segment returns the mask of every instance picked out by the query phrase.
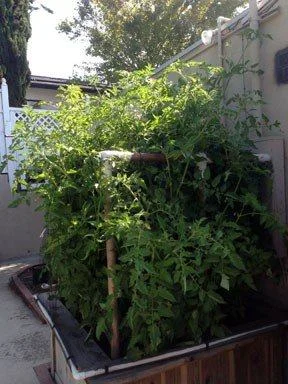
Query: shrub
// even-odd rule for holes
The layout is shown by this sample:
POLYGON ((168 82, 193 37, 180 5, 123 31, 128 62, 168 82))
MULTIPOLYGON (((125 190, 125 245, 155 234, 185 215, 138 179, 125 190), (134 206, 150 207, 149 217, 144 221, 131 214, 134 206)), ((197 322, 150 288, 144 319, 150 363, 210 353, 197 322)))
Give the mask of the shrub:
POLYGON ((158 79, 151 78, 151 69, 131 74, 124 74, 119 85, 96 97, 85 97, 77 87, 71 86, 62 92, 62 99, 56 116, 60 127, 51 130, 33 123, 34 112, 30 111, 30 125, 17 125, 13 147, 14 152, 22 150, 25 154, 17 172, 17 182, 26 187, 25 200, 31 191, 41 197, 48 233, 45 249, 45 258, 50 271, 59 284, 59 293, 69 307, 100 341, 111 338, 111 298, 107 293, 107 276, 111 274, 106 268, 105 241, 113 236, 117 241, 118 261, 112 276, 116 285, 116 294, 119 304, 122 353, 135 358, 155 353, 182 342, 196 343, 208 337, 225 335, 224 321, 226 316, 239 308, 238 296, 243 290, 254 287, 255 277, 269 271, 272 253, 269 244, 263 243, 263 234, 278 226, 261 201, 262 180, 270 176, 271 170, 259 162, 252 152, 253 144, 248 136, 262 124, 269 126, 268 120, 258 121, 246 108, 260 101, 258 94, 235 96, 224 106, 222 81, 235 74, 236 69, 231 65, 229 72, 201 64, 176 64, 172 69, 176 81, 170 81, 171 69, 158 79), (99 151, 112 149, 142 152, 159 152, 166 155, 166 164, 133 164, 113 159, 113 177, 107 180, 104 176, 99 151), (111 198, 111 211, 108 217, 104 213, 105 196, 108 192, 111 198), (32 186, 27 179, 36 181, 32 186))

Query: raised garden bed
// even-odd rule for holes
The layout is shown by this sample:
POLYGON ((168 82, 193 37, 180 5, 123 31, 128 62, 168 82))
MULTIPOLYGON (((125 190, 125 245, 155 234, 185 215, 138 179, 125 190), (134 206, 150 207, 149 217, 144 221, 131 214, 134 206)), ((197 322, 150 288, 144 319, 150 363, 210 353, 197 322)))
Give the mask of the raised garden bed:
POLYGON ((285 358, 287 313, 281 313, 258 302, 253 304, 243 327, 238 320, 242 311, 242 296, 252 289, 260 276, 275 277, 279 271, 275 267, 271 233, 285 231, 263 201, 263 190, 273 172, 268 156, 254 156, 251 137, 257 127, 275 128, 278 124, 253 117, 254 94, 237 97, 230 103, 223 103, 223 77, 227 83, 232 76, 249 72, 250 68, 230 67, 228 73, 201 64, 177 65, 173 68, 180 78, 172 85, 168 72, 160 79, 151 80, 149 71, 123 77, 119 86, 97 99, 86 99, 72 87, 66 91, 58 113, 57 129, 33 129, 33 112, 30 122, 16 129, 14 135, 14 155, 19 157, 20 142, 25 150, 16 177, 16 182, 26 187, 23 202, 30 193, 41 198, 48 234, 43 252, 51 274, 58 284, 58 295, 76 315, 76 320, 56 298, 49 300, 47 294, 38 294, 40 310, 51 327, 52 351, 51 374, 58 384, 88 383, 235 384, 280 383, 285 380, 281 366, 285 358), (89 330, 89 336, 95 335, 97 341, 90 340, 82 324, 89 330))
POLYGON ((27 306, 31 309, 34 314, 42 323, 46 323, 45 318, 42 313, 39 309, 34 298, 34 294, 44 292, 51 291, 52 288, 49 284, 49 277, 47 273, 48 272, 44 272, 45 264, 41 263, 26 267, 21 268, 18 272, 11 277, 9 283, 10 287, 21 297, 27 306), (43 288, 43 283, 47 285, 43 288))
POLYGON ((185 384, 258 384, 273 384, 284 383, 285 375, 284 367, 286 358, 286 354, 288 314, 271 308, 263 308, 258 311, 268 313, 265 319, 260 313, 260 320, 234 329, 230 336, 198 345, 190 346, 171 350, 165 353, 135 361, 124 359, 111 360, 94 340, 85 341, 88 335, 61 302, 56 298, 49 299, 49 295, 44 293, 37 296, 39 307, 51 328, 52 340, 52 355, 51 374, 55 381, 60 384, 84 383, 97 384, 101 383, 158 384, 178 383, 185 384))

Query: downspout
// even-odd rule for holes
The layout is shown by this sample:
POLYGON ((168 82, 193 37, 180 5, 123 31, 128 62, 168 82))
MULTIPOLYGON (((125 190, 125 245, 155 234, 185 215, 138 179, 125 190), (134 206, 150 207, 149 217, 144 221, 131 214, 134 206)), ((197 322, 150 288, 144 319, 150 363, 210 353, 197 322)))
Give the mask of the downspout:
POLYGON ((217 19, 217 36, 218 48, 218 52, 219 66, 222 67, 224 66, 223 50, 222 31, 222 25, 230 21, 230 19, 222 16, 219 16, 217 19))
MULTIPOLYGON (((254 31, 255 35, 251 42, 250 49, 250 60, 252 65, 256 64, 260 64, 260 40, 258 35, 259 31, 259 22, 258 9, 257 0, 249 0, 249 5, 250 25, 250 29, 254 31)), ((251 87, 253 92, 261 91, 261 83, 260 74, 256 73, 251 73, 251 87)), ((254 116, 260 120, 262 119, 262 108, 260 104, 255 107, 254 116)))
MULTIPOLYGON (((224 58, 223 54, 224 54, 223 50, 222 31, 222 25, 230 21, 230 19, 222 16, 217 17, 217 28, 218 56, 219 64, 218 62, 219 67, 223 68, 224 70, 224 58)), ((223 78, 222 83, 222 85, 223 93, 221 106, 222 105, 223 108, 225 105, 225 98, 226 100, 225 93, 225 82, 223 78)), ((224 114, 221 118, 221 122, 225 127, 226 125, 226 120, 224 114)))

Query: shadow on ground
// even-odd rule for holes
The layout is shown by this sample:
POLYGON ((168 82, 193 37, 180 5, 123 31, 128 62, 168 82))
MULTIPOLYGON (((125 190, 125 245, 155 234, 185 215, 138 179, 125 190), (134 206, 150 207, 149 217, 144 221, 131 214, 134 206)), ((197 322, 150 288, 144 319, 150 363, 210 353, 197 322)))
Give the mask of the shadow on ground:
POLYGON ((33 367, 49 361, 49 331, 48 326, 42 324, 25 305, 22 301, 8 286, 9 278, 23 266, 40 262, 39 257, 28 257, 3 261, 0 264, 0 301, 1 305, 0 316, 0 384, 38 384, 36 376, 33 370, 33 367))

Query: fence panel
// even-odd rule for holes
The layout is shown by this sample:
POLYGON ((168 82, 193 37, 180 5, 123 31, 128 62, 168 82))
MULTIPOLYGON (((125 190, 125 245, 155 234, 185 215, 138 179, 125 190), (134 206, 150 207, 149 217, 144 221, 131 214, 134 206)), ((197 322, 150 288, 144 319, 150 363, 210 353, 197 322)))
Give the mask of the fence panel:
MULTIPOLYGON (((9 91, 5 79, 2 79, 0 98, 0 163, 4 157, 10 153, 9 149, 13 141, 13 130, 16 123, 29 123, 30 118, 24 108, 15 108, 9 106, 9 91)), ((56 111, 39 109, 34 111, 39 115, 34 124, 38 126, 44 125, 48 128, 49 127, 54 128, 58 126, 55 118, 51 115, 56 111)), ((14 175, 19 163, 22 158, 22 153, 16 154, 14 156, 14 161, 8 159, 7 166, 1 173, 7 173, 10 186, 12 187, 15 179, 14 175)))

